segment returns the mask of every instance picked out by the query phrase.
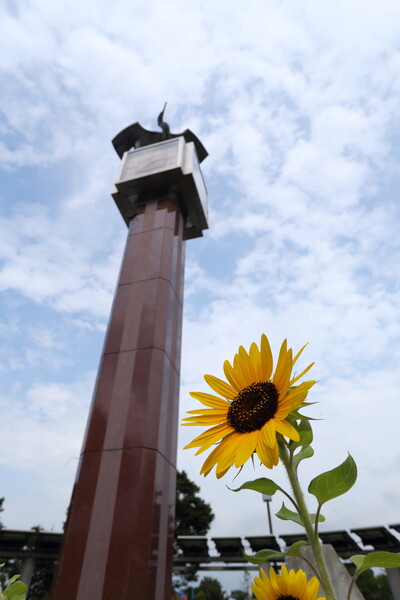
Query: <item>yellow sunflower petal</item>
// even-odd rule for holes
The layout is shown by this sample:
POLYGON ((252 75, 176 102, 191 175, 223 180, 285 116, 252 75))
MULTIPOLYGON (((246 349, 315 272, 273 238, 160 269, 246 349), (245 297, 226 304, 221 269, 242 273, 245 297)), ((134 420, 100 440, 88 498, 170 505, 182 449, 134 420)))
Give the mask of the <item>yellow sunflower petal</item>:
POLYGON ((223 455, 225 450, 221 442, 210 454, 207 458, 203 465, 201 469, 200 474, 208 475, 212 469, 219 461, 223 455))
POLYGON ((267 337, 263 334, 261 337, 260 350, 260 357, 262 377, 261 380, 264 381, 268 381, 270 380, 273 368, 273 358, 272 353, 269 342, 267 337))
POLYGON ((243 346, 240 346, 238 352, 240 362, 241 360, 242 369, 247 381, 248 381, 248 385, 256 381, 256 378, 253 365, 250 356, 246 351, 243 346))
MULTIPOLYGON (((270 567, 269 575, 270 581, 275 593, 279 593, 280 590, 279 585, 279 576, 277 575, 272 567, 270 567)), ((282 573, 282 569, 286 569, 285 565, 282 565, 282 567, 281 571, 282 573)))
POLYGON ((283 420, 293 409, 293 403, 287 395, 286 396, 283 401, 279 400, 279 404, 274 416, 275 419, 283 420))
POLYGON ((277 368, 273 377, 272 381, 276 387, 279 393, 280 397, 284 397, 289 387, 292 365, 292 350, 290 349, 285 353, 280 354, 278 363, 277 368))
POLYGON ((262 579, 259 577, 255 577, 253 583, 250 587, 253 593, 257 600, 265 600, 266 597, 267 599, 267 594, 262 579))
POLYGON ((271 585, 270 581, 263 570, 260 569, 262 577, 254 577, 254 584, 250 586, 254 594, 258 600, 264 600, 275 597, 274 590, 271 585))
POLYGON ((204 415, 216 415, 226 417, 227 414, 227 410, 207 409, 194 409, 196 410, 187 411, 187 414, 204 415))
POLYGON ((269 594, 273 593, 273 588, 271 584, 271 582, 266 573, 263 569, 260 569, 261 572, 262 582, 264 586, 264 587, 269 594))
POLYGON ((304 350, 308 344, 307 342, 297 353, 293 359, 293 360, 292 364, 294 365, 304 350))
POLYGON ((277 582, 279 586, 279 590, 283 592, 285 595, 289 593, 290 589, 289 585, 289 581, 290 573, 293 570, 288 571, 286 567, 286 565, 282 565, 281 570, 281 574, 277 578, 277 582))
POLYGON ((276 444, 276 437, 275 420, 271 420, 265 424, 262 428, 261 430, 261 434, 267 446, 272 447, 276 444))
POLYGON ((251 362, 253 367, 254 377, 254 381, 257 382, 263 381, 263 378, 261 366, 261 359, 260 352, 256 343, 252 343, 250 347, 249 353, 251 362))
POLYGON ((308 372, 312 367, 315 363, 314 362, 310 364, 300 373, 300 374, 296 376, 290 381, 289 385, 290 387, 308 372))
POLYGON ((243 379, 245 383, 244 388, 251 384, 254 380, 254 376, 249 368, 248 362, 248 358, 247 354, 241 346, 237 355, 237 362, 240 366, 240 371, 243 375, 243 379), (243 349, 243 352, 239 351, 243 349))
POLYGON ((226 423, 226 419, 224 415, 220 416, 212 414, 210 416, 204 415, 189 417, 183 419, 182 426, 197 426, 202 427, 210 425, 218 425, 226 423))
POLYGON ((233 361, 233 366, 236 374, 238 378, 240 384, 240 388, 242 389, 248 386, 252 382, 246 377, 246 373, 243 369, 242 362, 238 354, 235 354, 233 361))
POLYGON ((194 398, 198 400, 203 404, 210 407, 215 408, 229 408, 230 403, 226 400, 222 398, 210 394, 199 392, 190 392, 189 394, 194 398))
MULTIPOLYGON (((270 582, 270 581, 264 569, 260 568, 261 576, 263 583, 270 582)), ((271 570, 271 567, 270 568, 271 570)))
POLYGON ((241 435, 241 440, 236 450, 235 463, 234 461, 235 467, 241 467, 250 457, 254 452, 258 443, 261 431, 257 430, 252 432, 246 433, 241 435))
POLYGON ((204 378, 207 383, 212 389, 225 398, 232 400, 236 397, 237 393, 231 386, 222 380, 212 375, 204 375, 204 378))
POLYGON ((274 375, 273 379, 279 380, 280 376, 281 376, 284 365, 286 365, 287 355, 288 352, 287 347, 287 340, 285 339, 282 343, 279 353, 278 358, 277 364, 274 375))
POLYGON ((271 469, 278 464, 279 458, 278 445, 276 444, 272 448, 268 446, 262 436, 260 436, 256 450, 258 456, 260 460, 267 468, 271 469))
POLYGON ((239 392, 242 388, 241 383, 240 385, 240 380, 231 364, 226 360, 224 363, 223 368, 225 376, 227 380, 236 391, 239 392))
POLYGON ((200 473, 206 476, 212 469, 217 464, 217 472, 221 472, 223 470, 227 471, 232 466, 237 445, 240 441, 240 434, 233 432, 222 440, 217 447, 213 450, 204 463, 200 473))
POLYGON ((285 402, 290 401, 292 406, 291 410, 296 410, 300 406, 307 396, 309 390, 314 384, 315 386, 316 381, 307 381, 309 382, 304 382, 298 386, 289 391, 289 392, 285 398, 285 402))
POLYGON ((298 431, 288 422, 284 420, 282 421, 276 421, 275 426, 277 431, 283 435, 295 441, 299 441, 300 437, 298 431))
POLYGON ((299 570, 296 574, 296 579, 295 583, 297 591, 297 593, 300 598, 309 598, 308 593, 306 597, 307 590, 307 578, 305 572, 301 570, 299 570))
POLYGON ((226 468, 221 470, 216 471, 216 475, 217 479, 219 479, 221 478, 228 472, 232 465, 230 465, 226 468))
POLYGON ((308 581, 307 586, 307 592, 309 596, 310 600, 314 600, 315 597, 318 600, 326 600, 323 598, 317 598, 318 593, 320 585, 320 583, 316 577, 313 577, 308 581))
POLYGON ((218 478, 230 468, 234 463, 237 450, 240 446, 242 444, 243 438, 242 434, 235 432, 230 435, 228 439, 223 440, 225 451, 218 464, 216 470, 216 474, 218 478))
POLYGON ((296 594, 298 593, 298 573, 291 569, 289 572, 289 578, 288 576, 287 586, 290 594, 290 590, 295 590, 296 594))
POLYGON ((201 450, 198 452, 196 454, 205 450, 216 442, 225 437, 234 431, 231 427, 226 424, 223 424, 212 427, 205 432, 198 436, 187 445, 186 444, 185 449, 194 448, 200 446, 201 450))
POLYGON ((267 597, 265 590, 259 586, 255 585, 251 585, 250 588, 252 591, 257 600, 265 600, 267 597))

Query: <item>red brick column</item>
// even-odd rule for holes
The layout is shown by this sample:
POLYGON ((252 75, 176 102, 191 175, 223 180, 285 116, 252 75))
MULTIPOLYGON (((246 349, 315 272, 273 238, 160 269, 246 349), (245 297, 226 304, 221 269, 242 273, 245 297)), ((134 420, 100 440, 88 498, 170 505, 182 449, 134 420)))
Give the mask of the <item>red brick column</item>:
POLYGON ((112 309, 77 476, 72 496, 58 571, 51 600, 170 600, 173 551, 179 380, 181 341, 184 260, 183 218, 174 200, 167 198, 146 204, 131 223, 123 262, 112 309))

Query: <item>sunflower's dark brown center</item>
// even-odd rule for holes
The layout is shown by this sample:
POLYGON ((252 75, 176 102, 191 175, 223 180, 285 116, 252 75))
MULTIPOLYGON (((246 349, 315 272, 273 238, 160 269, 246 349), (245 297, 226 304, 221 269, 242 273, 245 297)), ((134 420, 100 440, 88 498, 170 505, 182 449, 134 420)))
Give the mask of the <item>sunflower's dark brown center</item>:
POLYGON ((299 598, 291 595, 279 595, 277 598, 277 600, 299 600, 299 598))
POLYGON ((238 395, 234 398, 228 410, 227 417, 228 424, 240 433, 246 433, 261 429, 265 423, 274 417, 278 406, 278 391, 273 383, 269 382, 253 383, 240 391, 238 395))

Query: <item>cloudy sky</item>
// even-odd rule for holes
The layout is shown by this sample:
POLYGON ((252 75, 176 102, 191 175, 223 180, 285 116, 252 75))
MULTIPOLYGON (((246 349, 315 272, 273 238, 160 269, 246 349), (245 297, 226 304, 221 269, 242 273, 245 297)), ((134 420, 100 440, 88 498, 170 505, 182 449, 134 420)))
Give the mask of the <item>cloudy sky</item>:
MULTIPOLYGON (((400 465, 398 390, 400 386, 399 190, 400 186, 400 4, 395 0, 340 0, 336 2, 251 0, 245 4, 234 1, 134 0, 53 2, 49 0, 5 0, 0 7, 0 404, 0 495, 6 498, 2 519, 7 527, 24 529, 36 524, 59 532, 68 504, 127 229, 109 195, 120 162, 110 141, 122 129, 136 120, 149 129, 157 129, 156 118, 167 99, 166 119, 174 132, 192 128, 210 153, 202 168, 209 193, 210 227, 203 238, 187 242, 187 253, 181 393, 181 413, 197 407, 187 392, 206 389, 202 373, 222 374, 222 364, 242 344, 247 346, 265 331, 275 351, 286 336, 295 349, 309 341, 303 364, 314 361, 313 375, 319 382, 312 392, 315 439, 316 458, 302 464, 305 487, 311 477, 342 462, 350 451, 359 466, 358 485, 347 495, 327 505, 325 530, 399 523, 400 465)), ((201 487, 201 495, 213 505, 216 518, 210 535, 243 536, 268 533, 265 505, 255 492, 230 493, 234 472, 218 482, 213 474, 201 479, 202 457, 181 449, 199 431, 182 427, 177 461, 201 487)), ((265 473, 248 465, 235 481, 235 485, 265 473)), ((276 533, 298 532, 296 525, 273 519, 276 533)), ((285 477, 278 467, 273 474, 282 483, 285 477)), ((280 499, 274 497, 272 508, 279 510, 280 499)))

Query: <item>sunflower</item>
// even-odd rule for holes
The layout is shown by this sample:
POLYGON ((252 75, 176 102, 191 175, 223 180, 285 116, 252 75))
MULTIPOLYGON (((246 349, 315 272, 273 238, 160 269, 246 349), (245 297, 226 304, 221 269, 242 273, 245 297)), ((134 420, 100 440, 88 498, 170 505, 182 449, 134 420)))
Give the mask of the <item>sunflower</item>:
POLYGON ((272 353, 267 337, 262 334, 260 348, 253 342, 248 353, 241 345, 233 360, 233 366, 226 360, 223 367, 227 382, 212 375, 204 375, 205 382, 220 396, 199 392, 191 392, 190 395, 209 408, 187 411, 191 416, 184 419, 184 425, 211 426, 184 448, 199 448, 196 454, 203 452, 216 443, 218 444, 203 464, 201 474, 207 475, 216 464, 216 478, 222 477, 232 466, 241 467, 256 452, 260 460, 269 469, 278 464, 279 457, 277 433, 295 441, 299 441, 299 432, 286 418, 304 402, 310 388, 314 385, 316 381, 306 381, 297 386, 293 385, 314 365, 309 365, 299 374, 293 377, 292 372, 294 366, 305 346, 293 357, 292 349, 287 347, 286 339, 282 344, 274 374, 272 353))
POLYGON ((296 572, 293 569, 288 572, 286 566, 282 564, 281 574, 277 575, 271 566, 269 578, 261 568, 261 577, 256 577, 251 588, 257 600, 327 600, 322 597, 317 597, 320 584, 317 578, 313 577, 307 581, 305 572, 301 569, 296 572))

